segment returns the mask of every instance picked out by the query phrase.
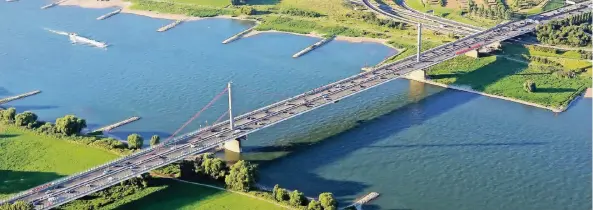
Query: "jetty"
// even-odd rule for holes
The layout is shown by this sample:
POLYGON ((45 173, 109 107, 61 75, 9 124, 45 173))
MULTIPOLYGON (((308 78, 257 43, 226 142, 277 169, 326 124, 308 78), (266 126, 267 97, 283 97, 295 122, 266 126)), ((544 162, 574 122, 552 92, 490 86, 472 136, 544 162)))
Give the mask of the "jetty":
POLYGON ((297 58, 319 47, 325 44, 334 39, 334 36, 331 37, 323 39, 316 43, 298 52, 291 57, 296 58, 297 58))
POLYGON ((130 123, 136 121, 140 119, 140 117, 135 116, 130 118, 129 118, 125 120, 119 122, 106 126, 100 128, 93 131, 92 132, 104 131, 108 131, 113 129, 130 123))
POLYGON ((17 0, 6 0, 6 2, 15 2, 19 0, 17 0))
POLYGON ((241 38, 245 35, 253 30, 254 30, 255 27, 251 27, 253 28, 250 28, 239 33, 223 41, 222 44, 226 44, 232 42, 241 38))
POLYGON ((185 20, 177 20, 173 22, 158 29, 157 32, 163 32, 169 30, 182 23, 185 20))
POLYGON ((34 91, 33 91, 22 94, 19 95, 6 98, 0 99, 0 104, 8 103, 8 102, 23 98, 41 93, 41 91, 40 90, 36 90, 34 91))
POLYGON ((89 45, 94 46, 100 48, 106 48, 108 45, 104 42, 102 42, 87 38, 79 35, 75 33, 68 33, 69 38, 72 43, 80 43, 89 45))
POLYGON ((60 4, 61 3, 65 2, 66 1, 68 0, 62 0, 60 1, 51 3, 40 8, 43 9, 47 9, 55 6, 60 4))
POLYGON ((344 208, 345 209, 350 209, 353 207, 357 209, 357 210, 361 210, 362 209, 362 205, 367 203, 374 199, 376 199, 380 194, 376 192, 372 192, 357 200, 352 204, 344 208))
POLYGON ((101 16, 96 19, 98 20, 103 20, 108 18, 121 12, 122 10, 121 8, 116 10, 101 16))

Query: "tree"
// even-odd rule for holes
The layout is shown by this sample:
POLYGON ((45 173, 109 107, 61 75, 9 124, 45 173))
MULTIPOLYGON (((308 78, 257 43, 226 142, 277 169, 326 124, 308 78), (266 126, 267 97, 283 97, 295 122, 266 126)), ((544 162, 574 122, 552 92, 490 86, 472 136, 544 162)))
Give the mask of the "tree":
POLYGON ((61 133, 67 135, 79 134, 81 130, 87 126, 85 120, 77 117, 73 115, 67 115, 63 117, 56 119, 55 128, 56 133, 61 133))
POLYGON ((37 115, 31 112, 27 111, 25 111, 25 112, 17 114, 15 117, 15 124, 19 126, 23 126, 35 123, 37 120, 37 115))
POLYGON ((277 183, 275 186, 274 184, 274 187, 272 191, 272 195, 275 199, 277 191, 281 188, 280 187, 277 183))
POLYGON ((282 188, 279 188, 277 192, 276 193, 275 199, 278 201, 282 201, 287 200, 289 196, 287 190, 282 188))
POLYGON ((228 174, 225 179, 225 182, 228 187, 234 190, 243 191, 245 192, 251 189, 255 184, 257 177, 257 170, 256 166, 250 163, 243 160, 240 160, 232 166, 228 174))
POLYGON ((529 80, 527 80, 523 85, 525 90, 528 92, 535 92, 536 90, 536 85, 533 81, 529 80))
POLYGON ((34 208, 32 204, 24 201, 17 201, 11 204, 7 203, 0 205, 0 210, 33 210, 34 208))
POLYGON ((143 139, 140 135, 133 133, 135 134, 130 134, 127 138, 128 144, 128 148, 133 149, 139 149, 142 147, 143 143, 143 139))
POLYGON ((240 8, 240 13, 246 15, 254 15, 256 12, 256 10, 251 7, 245 6, 240 8))
POLYGON ((303 193, 298 191, 299 190, 294 190, 294 191, 290 193, 290 201, 289 199, 290 204, 297 207, 300 206, 305 205, 307 200, 303 193))
POLYGON ((226 163, 222 160, 218 158, 209 158, 205 160, 204 159, 203 166, 206 174, 213 178, 217 180, 225 177, 227 173, 227 170, 226 163))
POLYGON ((332 193, 326 192, 325 193, 321 193, 319 196, 319 201, 324 210, 329 209, 333 209, 337 208, 337 202, 334 197, 332 193))
POLYGON ((45 133, 54 133, 54 125, 52 123, 48 122, 46 122, 46 123, 42 125, 38 128, 36 129, 40 132, 45 133))
POLYGON ((3 122, 9 123, 15 120, 16 109, 11 107, 12 108, 5 109, 7 110, 2 110, 0 114, 2 115, 0 116, 3 122))
POLYGON ((154 146, 160 143, 160 137, 157 135, 153 135, 150 140, 150 146, 154 146))
POLYGON ((319 202, 315 200, 311 200, 309 204, 308 205, 307 210, 323 210, 323 208, 319 202))

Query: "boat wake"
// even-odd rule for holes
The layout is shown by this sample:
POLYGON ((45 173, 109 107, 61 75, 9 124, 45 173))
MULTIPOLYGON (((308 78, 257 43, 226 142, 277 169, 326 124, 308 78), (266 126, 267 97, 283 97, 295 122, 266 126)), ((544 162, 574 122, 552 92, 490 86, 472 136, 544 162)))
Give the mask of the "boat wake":
POLYGON ((108 45, 106 43, 87 38, 79 35, 75 33, 71 33, 67 32, 54 30, 45 28, 47 29, 44 30, 46 30, 53 33, 61 35, 68 36, 70 40, 73 44, 84 44, 100 48, 106 48, 108 45))

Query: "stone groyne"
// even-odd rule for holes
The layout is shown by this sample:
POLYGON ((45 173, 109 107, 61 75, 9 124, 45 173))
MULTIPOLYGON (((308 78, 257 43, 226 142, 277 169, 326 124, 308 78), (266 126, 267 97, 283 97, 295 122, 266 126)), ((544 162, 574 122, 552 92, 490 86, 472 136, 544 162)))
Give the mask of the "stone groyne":
POLYGON ((98 20, 103 20, 108 18, 121 12, 122 10, 121 8, 116 10, 101 16, 96 19, 98 20))
POLYGON ((298 52, 292 56, 293 58, 297 58, 319 47, 327 43, 335 38, 335 36, 334 36, 327 38, 323 39, 316 43, 298 52))
POLYGON ((8 103, 8 102, 23 98, 41 93, 41 91, 40 90, 36 90, 34 91, 33 91, 22 94, 19 95, 6 98, 0 99, 0 104, 8 103))
POLYGON ((41 7, 41 9, 47 9, 55 6, 60 4, 61 3, 65 2, 66 1, 68 0, 62 0, 60 1, 51 3, 47 5, 41 7))
POLYGON ((239 33, 223 41, 222 44, 227 44, 234 41, 239 39, 243 37, 245 35, 253 30, 254 30, 255 27, 251 27, 253 28, 250 28, 239 33))
POLYGON ((164 32, 171 29, 180 24, 184 21, 182 20, 177 20, 173 22, 158 29, 157 32, 164 32))
POLYGON ((100 128, 93 131, 93 132, 104 131, 108 131, 113 129, 124 125, 138 120, 141 118, 135 116, 119 122, 103 127, 100 128))

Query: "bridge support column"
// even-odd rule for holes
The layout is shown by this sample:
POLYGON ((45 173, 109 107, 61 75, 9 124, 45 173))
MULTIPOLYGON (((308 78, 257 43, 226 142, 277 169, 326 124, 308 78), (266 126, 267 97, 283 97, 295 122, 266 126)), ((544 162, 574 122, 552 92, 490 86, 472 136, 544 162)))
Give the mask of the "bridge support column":
POLYGON ((478 58, 479 56, 478 50, 476 49, 477 50, 472 50, 465 53, 466 56, 474 58, 478 58))
POLYGON ((426 80, 426 72, 424 70, 420 69, 419 70, 415 70, 411 72, 406 75, 406 78, 422 82, 426 80))
POLYGON ((226 150, 237 153, 241 153, 241 143, 240 139, 236 139, 234 140, 226 141, 224 144, 224 146, 225 150, 226 150))

